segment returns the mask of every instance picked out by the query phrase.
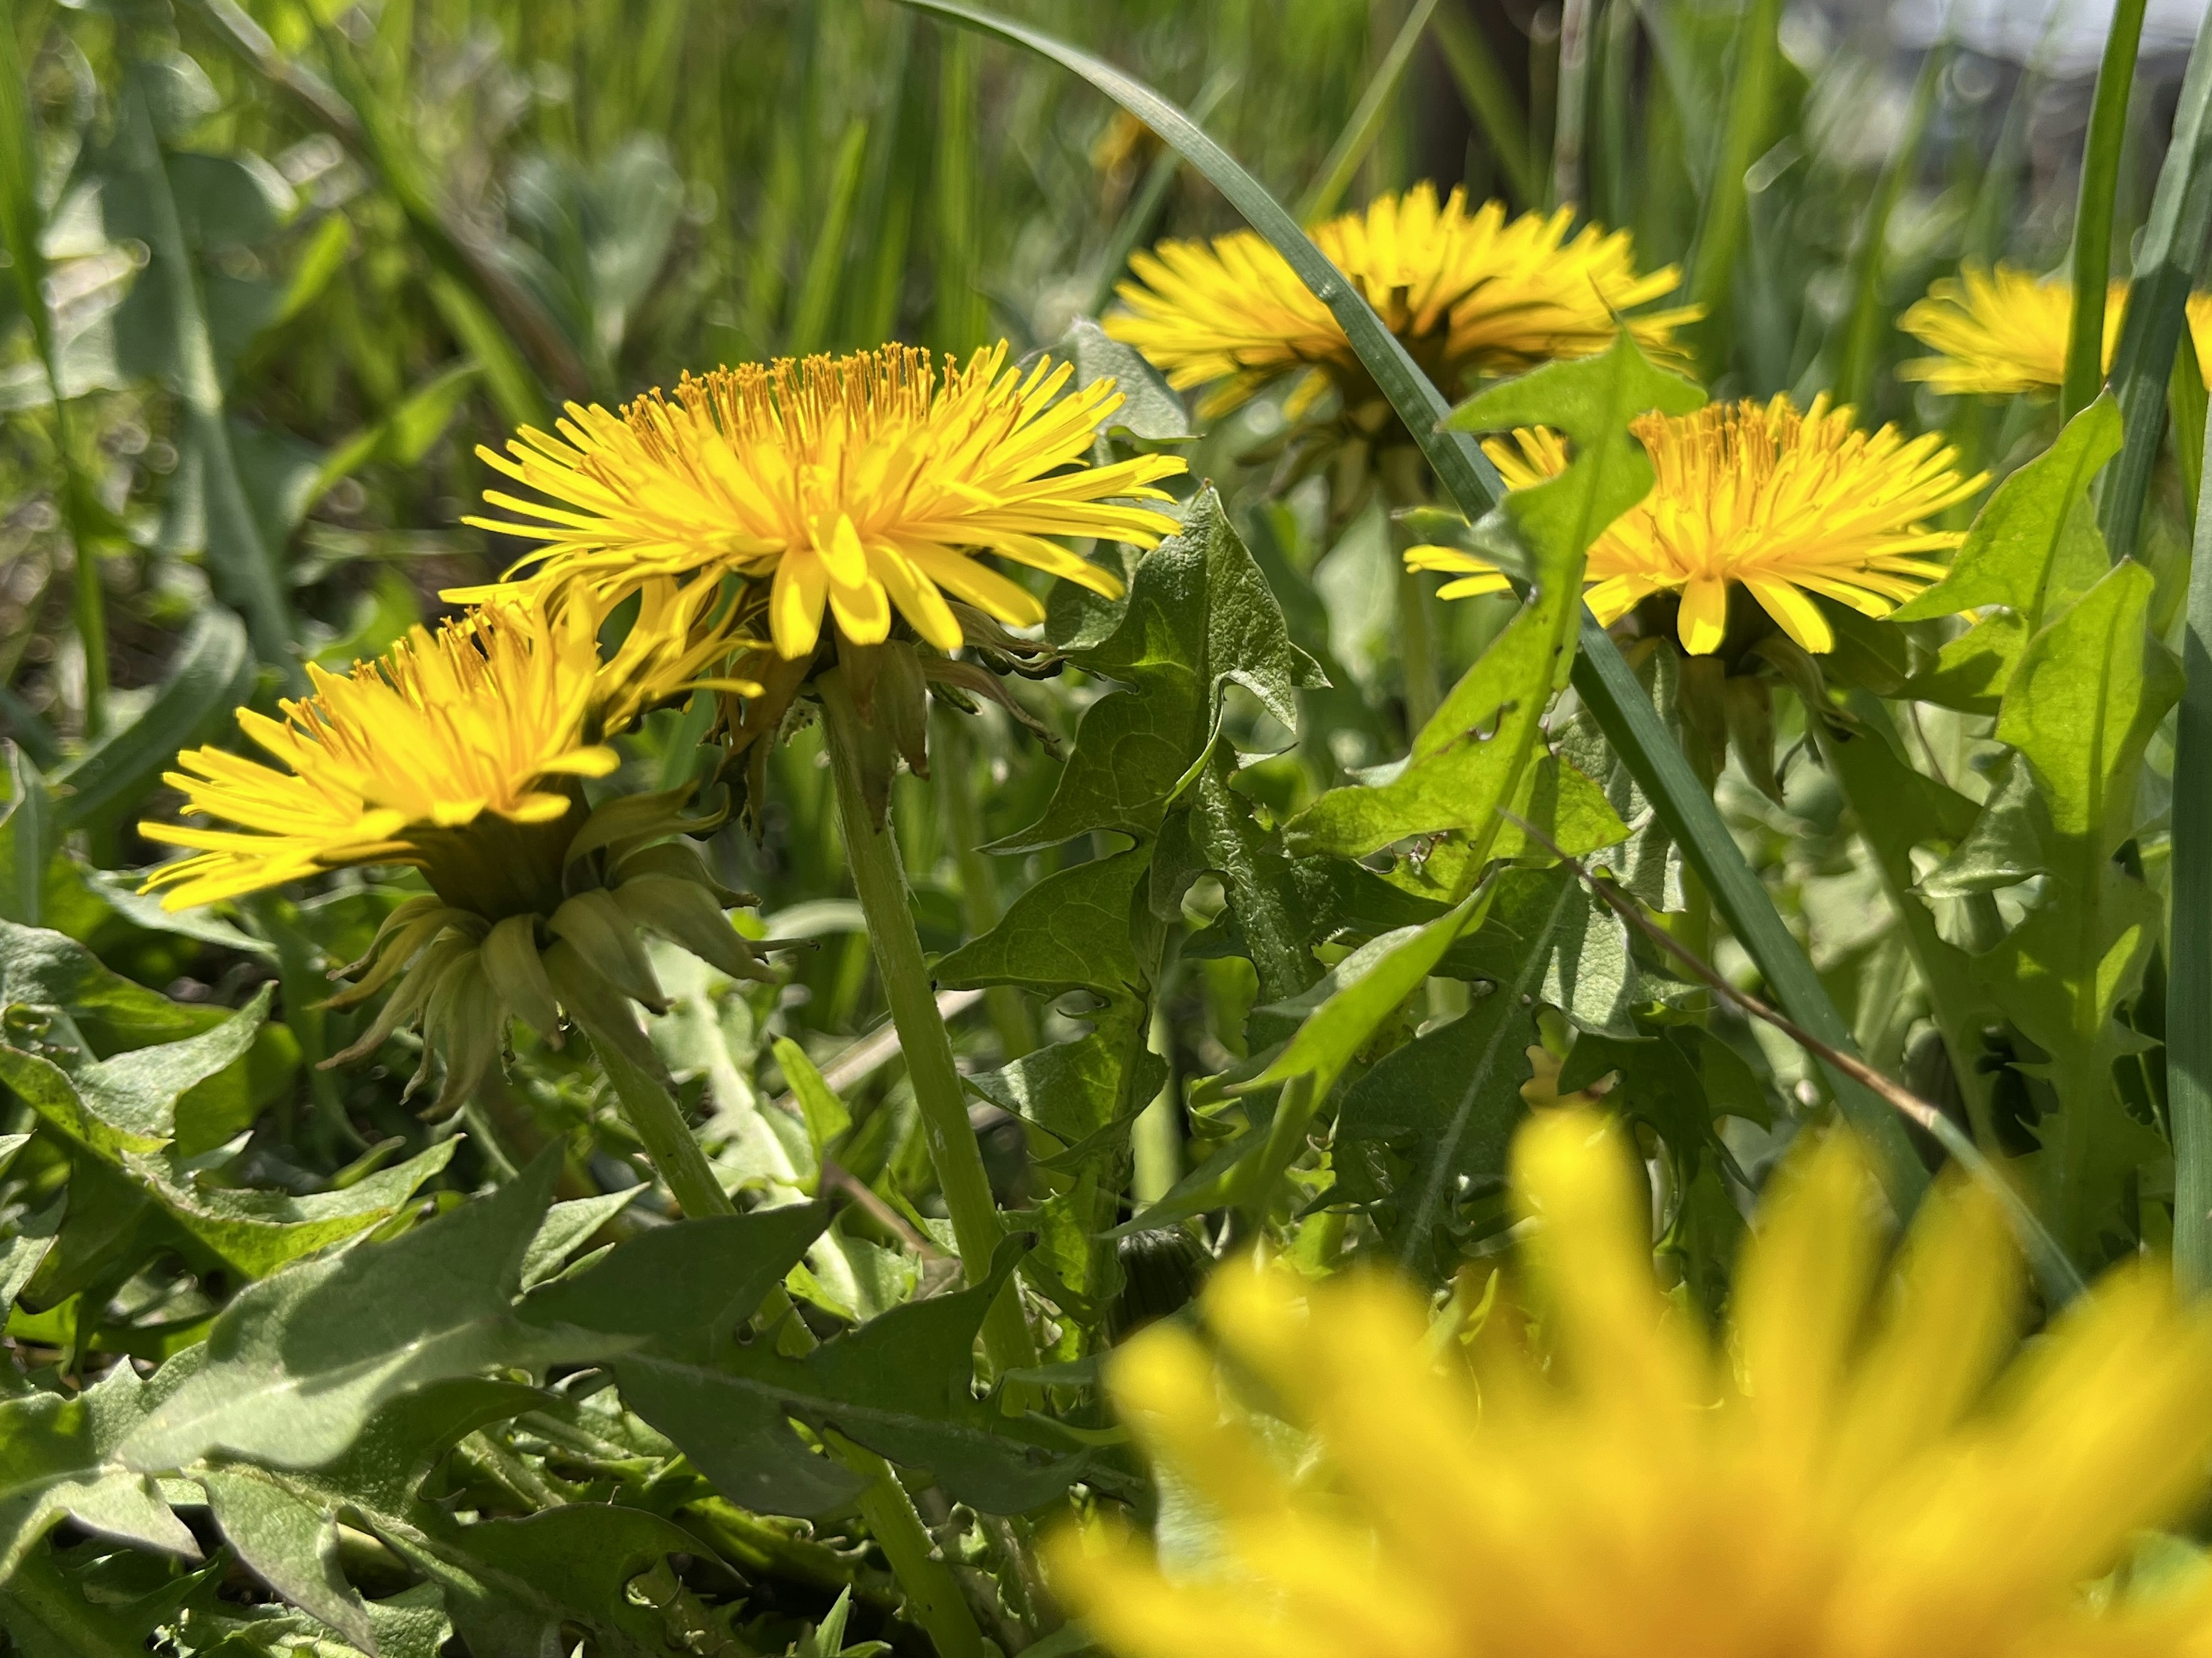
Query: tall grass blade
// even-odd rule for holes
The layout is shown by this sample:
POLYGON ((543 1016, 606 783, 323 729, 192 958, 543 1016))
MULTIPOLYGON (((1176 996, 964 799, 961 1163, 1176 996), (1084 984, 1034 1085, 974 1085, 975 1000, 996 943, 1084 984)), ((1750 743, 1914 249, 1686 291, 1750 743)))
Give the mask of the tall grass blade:
MULTIPOLYGON (((1496 470, 1467 434, 1438 428, 1449 407, 1358 292, 1317 249, 1287 211, 1243 167, 1172 103, 1124 72, 1054 37, 951 0, 902 0, 902 3, 969 25, 1035 52, 1080 76, 1145 123, 1183 155, 1280 253, 1315 295, 1328 305, 1362 361, 1416 440, 1448 494, 1471 519, 1481 515, 1505 493, 1496 470)), ((1651 795, 1736 934, 1793 1020, 1844 1053, 1855 1052, 1850 1029, 1779 914, 1609 635, 1584 611, 1573 683, 1643 787, 1651 795)), ((1824 1070, 1841 1110, 1876 1151, 1892 1199, 1909 1210, 1925 1185, 1925 1175, 1888 1106, 1847 1075, 1824 1070)))
POLYGON ((1316 180, 1301 200, 1297 210, 1301 222, 1313 226, 1335 211, 1358 169, 1373 147, 1412 58, 1437 7, 1438 0, 1418 0, 1371 76, 1345 127, 1330 150, 1316 180))
POLYGON ((1431 27, 1465 106, 1480 131, 1516 206, 1528 210, 1540 204, 1544 182, 1528 145, 1528 114, 1480 30, 1455 3, 1438 9, 1431 27))
POLYGON ((989 325, 987 303, 980 288, 980 136, 978 131, 979 44, 970 35, 954 33, 942 40, 933 188, 936 296, 932 332, 939 348, 963 355, 982 344, 989 325))
POLYGON ((1779 72, 1781 0, 1750 0, 1736 32, 1728 106, 1698 230, 1689 264, 1688 299, 1705 309, 1703 361, 1709 372, 1717 374, 1725 362, 1729 292, 1749 223, 1747 174, 1763 149, 1772 127, 1775 92, 1779 72))
POLYGON ((258 659, 280 668, 291 683, 304 689, 305 680, 295 650, 296 626, 276 555, 267 542, 236 461, 198 271, 191 256, 151 112, 145 78, 152 70, 134 63, 123 100, 121 143, 126 165, 138 176, 148 207, 152 258, 162 266, 179 398, 191 443, 198 452, 205 498, 206 559, 219 597, 241 613, 258 659))
POLYGON ((1953 57, 1946 43, 1928 52, 1917 76, 1904 131, 1884 167, 1867 210, 1853 263, 1853 303, 1844 324, 1833 378, 1837 401, 1866 410, 1890 317, 1883 290, 1883 264, 1891 220, 1905 187, 1916 171, 1942 82, 1953 57))
POLYGON ((1566 0, 1561 15, 1558 106, 1553 150, 1550 205, 1586 205, 1584 160, 1587 127, 1587 87, 1589 69, 1593 0, 1566 0))
POLYGON ((2173 1263, 2178 1284, 2188 1293, 2212 1291, 2212 499, 2199 491, 2182 652, 2185 683, 2177 713, 2172 814, 2172 902, 2166 1016, 2168 1111, 2175 1161, 2173 1263))
POLYGON ((2094 400, 2102 386, 2104 331, 2116 193, 2126 133, 2127 118, 2147 0, 2117 0, 2096 84, 2079 185, 2072 254, 2074 301, 2061 395, 2061 421, 2069 420, 2094 400))
POLYGON ((924 149, 922 120, 924 103, 913 91, 912 46, 915 20, 904 12, 895 14, 880 76, 887 93, 872 118, 870 150, 857 221, 869 229, 862 262, 850 270, 845 287, 840 343, 869 347, 890 338, 894 333, 911 240, 914 206, 924 149))
POLYGON ((856 116, 848 123, 832 165, 830 189, 819 231, 802 281, 786 348, 791 355, 802 355, 820 350, 826 341, 842 281, 848 242, 863 177, 868 127, 866 118, 856 116))
POLYGON ((1590 172, 1589 204, 1593 216, 1611 228, 1626 223, 1627 193, 1632 185, 1628 132, 1632 110, 1638 13, 1633 0, 1607 0, 1598 36, 1597 95, 1594 114, 1595 143, 1590 172))
POLYGON ((36 196, 39 169, 15 19, 0 27, 0 246, 7 250, 21 307, 31 324, 36 349, 52 394, 62 515, 70 530, 75 563, 72 587, 72 615, 84 662, 83 726, 88 738, 103 726, 111 676, 103 592, 99 578, 89 487, 77 463, 52 318, 46 296, 42 212, 36 196))
POLYGON ((2135 552, 2163 428, 2169 377, 2185 321, 2185 306, 2203 260, 2212 222, 2212 12, 2208 12, 2195 42, 2175 110, 2171 138, 2136 257, 2130 301, 2110 379, 2119 403, 2125 428, 2124 447, 2107 474, 2099 521, 2115 562, 2135 552))

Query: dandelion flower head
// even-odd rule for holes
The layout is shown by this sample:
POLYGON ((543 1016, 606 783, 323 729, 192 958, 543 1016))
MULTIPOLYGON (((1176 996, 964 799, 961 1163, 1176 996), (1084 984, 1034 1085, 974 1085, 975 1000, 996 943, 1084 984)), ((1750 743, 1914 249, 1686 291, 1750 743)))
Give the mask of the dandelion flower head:
POLYGON ((582 586, 605 599, 649 577, 766 583, 768 626, 777 653, 793 660, 816 650, 826 610, 842 637, 861 647, 884 642, 897 614, 926 641, 949 653, 963 642, 948 595, 1013 627, 1042 622, 1044 608, 1032 593, 975 556, 986 551, 1115 597, 1118 580, 1049 537, 1105 537, 1150 547, 1177 527, 1174 518, 1142 502, 1168 501, 1156 483, 1185 470, 1179 458, 1147 454, 1098 467, 1087 464, 1099 427, 1124 401, 1109 379, 1069 390, 1073 365, 1042 359, 1026 371, 1007 365, 1005 343, 939 372, 927 351, 894 345, 839 358, 785 359, 683 377, 672 398, 655 391, 615 412, 570 404, 555 434, 526 428, 502 454, 479 449, 486 463, 545 498, 534 501, 491 489, 484 499, 511 516, 467 522, 544 544, 522 563, 534 588, 582 586))
MULTIPOLYGON (((1656 474, 1651 493, 1611 525, 1589 550, 1585 600, 1600 622, 1608 625, 1652 594, 1680 594, 1679 639, 1690 654, 1712 653, 1725 637, 1730 588, 1741 586, 1802 648, 1820 654, 1833 648, 1833 630, 1809 595, 1820 594, 1871 616, 1884 616, 1944 573, 1931 556, 1955 550, 1964 536, 1926 528, 1929 519, 1974 496, 1984 477, 1961 478, 1953 468, 1956 455, 1932 434, 1906 440, 1891 426, 1870 435, 1855 428, 1850 408, 1830 409, 1824 396, 1802 412, 1780 394, 1771 401, 1713 404, 1684 417, 1648 414, 1632 423, 1656 474)), ((1484 443, 1510 489, 1525 489, 1564 471, 1568 457, 1558 434, 1540 428, 1484 443)), ((1440 592, 1454 598, 1506 590, 1507 580, 1488 560, 1455 549, 1427 545, 1407 550, 1408 565, 1454 575, 1440 592)))
POLYGON ((1926 1202, 1893 1270, 1885 1272, 1883 1209, 1856 1147, 1838 1136, 1784 1175, 1739 1267, 1730 1329, 1711 1339, 1654 1284, 1648 1209, 1618 1133, 1595 1113, 1563 1109, 1534 1115, 1515 1148, 1516 1193, 1527 1216, 1549 1362, 1536 1354, 1522 1320, 1493 1309, 1471 1342, 1437 1339, 1410 1291, 1374 1278, 1305 1286, 1285 1270, 1224 1266, 1203 1303, 1225 1363, 1185 1330, 1158 1326, 1126 1346, 1109 1373, 1121 1412, 1151 1453, 1219 1517, 1215 1561, 1169 1571, 1109 1524, 1059 1541, 1056 1578, 1094 1634, 1123 1658, 2068 1658, 2205 1650, 2212 1594, 2100 1607, 2081 1588, 2122 1560, 2136 1529, 2173 1521, 2202 1495, 2211 1441, 2212 1318, 2177 1309, 2160 1273, 2124 1268, 2060 1318, 2039 1350, 2017 1357, 2020 1266, 1996 1204, 1982 1191, 1949 1187, 1926 1202), (1257 1422, 1250 1382, 1307 1440, 1257 1422))
MULTIPOLYGON (((1941 279, 1900 318, 1899 325, 1936 354, 1900 364, 1899 376, 1924 382, 1942 395, 2006 395, 2056 392, 2063 383, 2074 300, 2073 284, 2063 278, 2042 281, 2017 268, 1999 264, 1990 270, 1964 266, 1957 277, 1941 279)), ((2197 294, 2187 301, 2186 319, 2200 367, 2212 359, 2212 294, 2197 294)), ((2129 285, 2115 282, 2108 291, 2100 365, 2108 369, 2121 332, 2129 285)))
POLYGON ((577 810, 576 782, 611 774, 620 759, 605 739, 628 726, 645 708, 703 682, 701 672, 738 646, 697 615, 711 588, 686 595, 663 580, 644 589, 624 646, 603 664, 597 638, 601 613, 579 603, 554 614, 520 596, 505 596, 433 631, 418 626, 383 656, 338 675, 309 664, 312 695, 281 704, 282 720, 240 708, 237 723, 273 764, 211 747, 185 751, 164 781, 185 795, 185 812, 231 826, 142 823, 144 836, 195 853, 158 867, 145 883, 173 910, 242 895, 340 867, 383 863, 420 866, 449 902, 493 914, 515 907, 518 882, 543 839, 577 810))
MULTIPOLYGON (((1425 183, 1325 223, 1313 234, 1317 246, 1357 287, 1435 381, 1449 392, 1464 389, 1472 377, 1514 374, 1547 361, 1597 354, 1616 336, 1620 313, 1672 293, 1680 279, 1674 267, 1639 275, 1628 233, 1588 226, 1571 237, 1572 210, 1508 218, 1496 200, 1471 212, 1456 188, 1440 206, 1434 186, 1425 183)), ((1142 352, 1180 390, 1212 386, 1199 410, 1207 418, 1232 410, 1283 374, 1308 370, 1290 398, 1293 418, 1317 400, 1332 383, 1364 385, 1365 374, 1334 316, 1262 237, 1245 229, 1203 243, 1172 240, 1131 258, 1133 278, 1116 288, 1123 307, 1105 318, 1105 331, 1142 352)), ((1674 331, 1698 313, 1688 307, 1627 319, 1626 325, 1650 355, 1674 360, 1674 331)))

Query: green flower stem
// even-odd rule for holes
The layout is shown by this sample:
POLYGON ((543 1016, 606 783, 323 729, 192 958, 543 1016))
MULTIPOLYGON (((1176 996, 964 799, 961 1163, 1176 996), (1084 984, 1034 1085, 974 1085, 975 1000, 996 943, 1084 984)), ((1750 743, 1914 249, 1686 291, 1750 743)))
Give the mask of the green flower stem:
MULTIPOLYGON (((968 1119, 964 1095, 913 919, 908 890, 895 841, 869 810, 861 770, 865 732, 841 671, 832 669, 816 679, 823 710, 841 828, 848 859, 920 1112, 924 1133, 969 1283, 986 1278, 1002 1230, 980 1151, 968 1119)), ((1035 1365, 1036 1351, 1011 1284, 986 1319, 982 1336, 988 1355, 999 1370, 1035 1365)))
POLYGON ((941 1658, 985 1658, 987 1649, 981 1629, 945 1561, 935 1552, 931 1538, 891 1466, 880 1456, 830 1430, 823 1437, 841 1461, 856 1472, 871 1477, 871 1484, 857 1500, 861 1515, 888 1560, 906 1596, 906 1613, 930 1636, 941 1658))
POLYGON ((623 1052, 619 1044, 586 1026, 585 1029, 616 1091, 623 1115, 643 1143, 648 1157, 687 1218, 732 1215, 738 1210, 714 1175, 678 1103, 659 1082, 632 1062, 623 1052))
MULTIPOLYGON (((935 717, 936 729, 932 738, 937 791, 943 826, 957 867, 964 923, 971 938, 982 936, 998 923, 1000 914, 994 874, 988 857, 980 850, 980 827, 971 788, 970 750, 961 714, 941 709, 935 717)), ((1001 984, 985 989, 985 1005, 1006 1059, 1011 1062, 1038 1047, 1036 1025, 1018 988, 1001 984)))
MULTIPOLYGON (((1393 515, 1389 528, 1389 544, 1395 570, 1400 656, 1404 680, 1408 743, 1425 727, 1439 704, 1438 678, 1426 576, 1405 567, 1402 556, 1415 540, 1393 515)), ((1393 513, 1427 504, 1426 467, 1418 449, 1407 446, 1383 450, 1376 460, 1376 472, 1388 510, 1393 513)))

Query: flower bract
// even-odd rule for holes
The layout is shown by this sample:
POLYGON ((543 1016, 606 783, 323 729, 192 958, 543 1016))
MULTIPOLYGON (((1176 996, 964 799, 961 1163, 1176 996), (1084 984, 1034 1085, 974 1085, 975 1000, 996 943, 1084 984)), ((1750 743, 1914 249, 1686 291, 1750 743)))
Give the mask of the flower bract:
POLYGON ((940 651, 957 650, 964 635, 947 595, 1013 627, 1042 623, 1044 607, 1030 592, 975 556, 986 551, 1115 597, 1118 580, 1049 537, 1105 537, 1150 547, 1176 527, 1174 519, 1143 501, 1169 500, 1155 483, 1185 469, 1175 456, 1144 455, 1102 466, 1087 464, 1100 427, 1124 400, 1109 379, 1070 390, 1073 365, 1042 360, 1027 371, 1007 365, 1004 343, 939 372, 927 352, 896 345, 838 358, 784 359, 683 377, 672 397, 656 391, 616 411, 571 404, 553 434, 526 428, 502 454, 480 448, 482 459, 544 500, 488 490, 485 500, 509 516, 468 522, 544 544, 518 568, 538 589, 582 587, 605 602, 655 576, 690 582, 733 577, 767 586, 767 623, 776 652, 792 660, 814 653, 827 612, 842 637, 863 647, 887 640, 896 615, 940 651))
MULTIPOLYGON (((1899 318, 1899 326, 1936 354, 1900 364, 1899 376, 1924 382, 1944 395, 2002 395, 2056 392, 2063 384, 2074 295, 2073 284, 2063 277, 2041 281, 2018 268, 2000 264, 1992 269, 1963 266, 1957 277, 1940 280, 1899 318)), ((2187 301, 2186 317, 2200 367, 2212 359, 2212 294, 2197 294, 2187 301)), ((2100 364, 2108 369, 2120 336, 2129 291, 2127 284, 2115 282, 2108 292, 2100 364)))
POLYGON ((2020 1262, 1994 1199, 1954 1184, 1928 1199, 1889 1271, 1883 1207, 1856 1145, 1838 1135, 1780 1175, 1738 1271, 1729 1329, 1710 1337, 1653 1282, 1649 1199, 1620 1135, 1594 1113, 1561 1109, 1533 1116, 1513 1157, 1540 1316, 1532 1321, 1497 1297, 1473 1337, 1425 1327, 1425 1307, 1396 1282, 1355 1277, 1310 1288, 1286 1270, 1224 1266, 1203 1301, 1219 1361, 1188 1330, 1158 1326, 1126 1346, 1108 1376, 1123 1418, 1213 1529, 1182 1536, 1172 1568, 1107 1524, 1060 1542, 1056 1579, 1101 1643, 1127 1658, 1644 1658, 1655 1652, 1721 1658, 2039 1658, 2201 1651, 2212 1628, 2212 1596, 2190 1590, 2142 1605, 2082 1591, 2124 1558, 2137 1528, 2169 1522, 2202 1496, 2211 1442, 2212 1317, 2178 1308, 2158 1272, 2124 1267, 2063 1315, 2033 1349, 2019 1352, 2020 1262))
MULTIPOLYGON (((1572 210, 1509 219, 1495 200, 1471 211, 1457 189, 1440 205, 1433 185, 1424 184, 1323 224, 1314 234, 1317 246, 1349 277, 1424 367, 1448 392, 1464 390, 1471 377, 1512 374, 1550 360, 1600 353, 1623 325, 1617 314, 1672 293, 1680 277, 1673 267, 1640 275, 1627 233, 1587 226, 1571 236, 1572 210)), ((1131 258, 1132 279, 1116 288, 1124 307, 1105 319, 1106 331, 1140 350, 1180 390, 1211 386, 1199 411, 1208 417, 1230 410, 1282 375, 1306 370, 1290 400, 1294 418, 1337 381, 1364 382, 1364 373, 1334 316, 1263 238, 1246 229, 1204 243, 1170 240, 1131 258)), ((1685 307, 1626 319, 1647 354, 1671 361, 1674 331, 1698 313, 1685 307)))
MULTIPOLYGON (((1729 588, 1741 586, 1802 648, 1817 653, 1833 648, 1833 629, 1808 595, 1820 594, 1871 616, 1883 616, 1944 573, 1930 556, 1956 549, 1963 535, 1926 528, 1929 519, 1974 496, 1984 477, 1961 478, 1953 467, 1955 456, 1933 434, 1906 440, 1891 426, 1870 435, 1855 428, 1850 408, 1830 409, 1824 396, 1804 412, 1781 395, 1770 401, 1713 404, 1686 416, 1644 416, 1632 424, 1656 473, 1652 492, 1611 525, 1589 550, 1586 603, 1607 625, 1655 593, 1680 595, 1679 637, 1690 654, 1712 653, 1725 637, 1729 588)), ((1528 488, 1565 471, 1567 453, 1555 433, 1534 428, 1484 444, 1510 489, 1528 488)), ((1504 591, 1510 584, 1488 560, 1455 549, 1426 545, 1407 550, 1409 565, 1454 575, 1441 591, 1449 598, 1504 591)))

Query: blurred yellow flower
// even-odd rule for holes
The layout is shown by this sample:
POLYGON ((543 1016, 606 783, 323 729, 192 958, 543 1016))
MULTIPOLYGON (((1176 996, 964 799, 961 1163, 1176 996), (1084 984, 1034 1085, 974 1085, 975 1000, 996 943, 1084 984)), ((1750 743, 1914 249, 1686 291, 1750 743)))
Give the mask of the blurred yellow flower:
POLYGON ((173 910, 248 893, 335 868, 378 863, 417 865, 447 902, 495 917, 535 903, 549 856, 556 904, 560 857, 581 805, 574 780, 608 775, 619 762, 604 739, 628 726, 643 709, 703 682, 756 692, 752 684, 697 677, 741 643, 701 616, 713 588, 681 592, 665 579, 649 584, 623 646, 602 665, 596 635, 605 613, 576 603, 552 617, 536 604, 509 595, 432 631, 418 626, 383 656, 339 676, 309 664, 313 695, 281 704, 281 721, 241 707, 237 723, 276 766, 211 747, 185 751, 164 781, 185 795, 185 811, 237 828, 142 823, 146 838, 198 853, 155 869, 145 883, 173 910))
MULTIPOLYGON (((1150 547, 1177 527, 1172 517, 1132 501, 1169 500, 1153 483, 1185 470, 1181 459, 1151 454, 1099 467, 1086 465, 1099 426, 1124 400, 1109 379, 1067 392, 1073 366, 1042 360, 1025 374, 1007 365, 1005 343, 938 373, 927 352, 896 345, 838 358, 782 359, 682 378, 672 399, 656 390, 617 413, 570 404, 556 435, 526 428, 501 455, 479 448, 485 462, 557 505, 487 490, 485 501, 522 519, 469 518, 473 525, 546 544, 520 564, 532 588, 582 586, 605 602, 653 576, 769 582, 768 624, 777 653, 795 660, 817 648, 825 607, 845 640, 868 646, 888 638, 895 609, 923 640, 949 653, 963 642, 947 592, 1011 626, 1034 625, 1045 616, 1036 598, 973 556, 985 550, 1115 596, 1117 580, 1047 536, 1097 537, 1150 547)), ((479 598, 490 590, 465 590, 448 598, 479 598)))
MULTIPOLYGON (((2056 391, 2062 384, 2073 304, 2073 284, 2063 278, 2041 281, 2016 268, 2001 264, 1990 270, 1965 265, 1956 278, 1941 279, 1901 316, 1899 325, 1938 355, 1908 361, 1899 367, 1899 377, 1927 382, 1939 393, 2002 395, 2056 391)), ((2212 359, 2212 294, 2197 294, 2187 301, 2187 319, 2200 367, 2212 359)), ((2129 285, 2115 282, 2107 294, 2101 361, 2108 368, 2121 331, 2129 285)))
MULTIPOLYGON (((1956 549, 1963 535, 1925 529, 1926 519, 1973 496, 1986 477, 1961 478, 1952 468, 1956 455, 1932 434, 1905 441, 1893 426, 1869 436, 1854 428, 1850 408, 1829 409, 1825 395, 1802 413, 1780 394, 1765 405, 1751 401, 1711 405, 1687 416, 1644 416, 1633 423, 1657 475, 1651 494, 1609 526, 1588 554, 1586 603, 1608 625, 1650 594, 1680 593, 1679 635, 1685 651, 1703 655, 1718 649, 1725 633, 1729 587, 1741 585, 1805 651, 1825 653, 1833 647, 1832 629, 1808 594, 1822 594, 1869 616, 1883 616, 1944 572, 1928 555, 1956 549)), ((1510 489, 1527 489, 1565 471, 1563 440, 1546 428, 1484 442, 1510 489)), ((1447 598, 1504 591, 1509 584, 1493 564, 1474 554, 1433 544, 1407 550, 1408 566, 1455 575, 1440 591, 1447 598)))
MULTIPOLYGON (((1572 210, 1508 220, 1495 200, 1470 213, 1458 189, 1440 207, 1434 186, 1425 183, 1320 226, 1315 243, 1358 288, 1428 374, 1449 395, 1466 391, 1471 377, 1513 374, 1549 360, 1595 355, 1607 347, 1621 325, 1618 313, 1672 293, 1680 279, 1674 266, 1639 276, 1628 234, 1588 226, 1569 239, 1572 210)), ((1334 316, 1261 236, 1246 229, 1204 243, 1171 240, 1131 258, 1132 279, 1116 288, 1124 307, 1104 319, 1105 331, 1140 350, 1180 390, 1212 386, 1199 410, 1206 418, 1231 410, 1286 372, 1310 370, 1291 396, 1293 418, 1337 382, 1364 385, 1365 374, 1334 316)), ((1674 331, 1699 313, 1691 307, 1626 319, 1638 342, 1655 359, 1676 361, 1674 331)))
POLYGON ((1158 1325, 1128 1344, 1109 1373, 1121 1412, 1155 1458, 1218 1516, 1217 1561, 1164 1571, 1137 1542, 1104 1523, 1057 1541, 1055 1580, 1093 1633, 1126 1658, 2048 1658, 2212 1650, 2212 1594, 2100 1608, 2081 1587, 2121 1559, 2136 1530, 2175 1519, 2203 1495, 2212 1441, 2212 1317, 2177 1309, 2158 1272, 2123 1268, 2057 1321, 2048 1339, 2012 1361, 2021 1297, 2018 1260, 1994 1201, 1962 1185, 1930 1197, 1892 1272, 1884 1273, 1881 1200, 1854 1145, 1838 1136, 1785 1173, 1740 1267, 1730 1329, 1711 1339, 1654 1283, 1648 1213, 1617 1132, 1592 1113, 1551 1110, 1531 1119, 1513 1158, 1550 1355, 1530 1352, 1514 1318, 1492 1311, 1462 1362, 1425 1330, 1422 1305, 1398 1284, 1358 1277, 1310 1288, 1283 1270, 1224 1266, 1203 1297, 1225 1364, 1185 1330, 1158 1325), (1249 1379, 1311 1439, 1291 1448, 1239 1396, 1249 1379))

